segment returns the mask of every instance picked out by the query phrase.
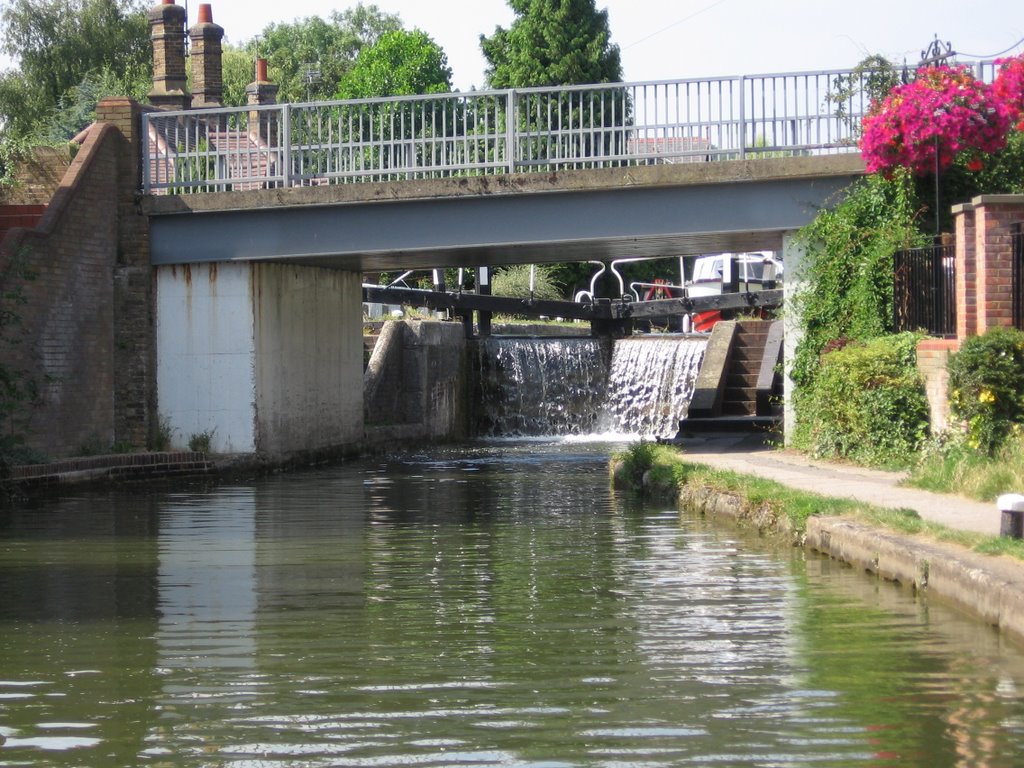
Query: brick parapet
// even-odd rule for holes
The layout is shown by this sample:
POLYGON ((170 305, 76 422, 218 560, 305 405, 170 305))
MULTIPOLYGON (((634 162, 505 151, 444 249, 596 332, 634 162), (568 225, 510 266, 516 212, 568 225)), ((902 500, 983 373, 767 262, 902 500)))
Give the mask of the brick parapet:
POLYGON ((1024 220, 1024 196, 981 196, 971 201, 975 212, 975 246, 977 250, 976 295, 976 305, 978 309, 977 333, 982 334, 991 328, 1012 326, 1014 322, 1013 313, 1013 260, 1012 233, 1015 225, 1024 220))
POLYGON ((962 339, 977 334, 977 296, 976 287, 977 273, 975 219, 975 211, 972 205, 967 204, 954 207, 955 233, 955 259, 957 322, 957 338, 962 339))

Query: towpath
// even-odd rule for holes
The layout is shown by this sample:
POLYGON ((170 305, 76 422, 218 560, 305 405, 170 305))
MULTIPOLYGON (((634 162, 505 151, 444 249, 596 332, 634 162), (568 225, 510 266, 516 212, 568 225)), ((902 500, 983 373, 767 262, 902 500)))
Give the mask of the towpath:
POLYGON ((718 468, 771 479, 790 487, 831 497, 855 500, 886 508, 914 510, 923 519, 953 528, 994 535, 999 533, 1000 515, 994 503, 982 503, 957 495, 936 493, 900 486, 905 474, 813 459, 799 453, 775 447, 760 433, 715 434, 705 433, 683 437, 678 442, 688 460, 718 468))

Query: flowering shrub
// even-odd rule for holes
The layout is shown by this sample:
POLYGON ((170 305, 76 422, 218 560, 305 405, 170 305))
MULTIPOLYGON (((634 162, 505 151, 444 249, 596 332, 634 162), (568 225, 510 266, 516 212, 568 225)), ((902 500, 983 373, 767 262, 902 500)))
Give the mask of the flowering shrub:
POLYGON ((1019 431, 1024 423, 1024 332, 1013 329, 995 328, 982 335, 966 339, 958 352, 952 355, 948 364, 950 410, 954 419, 962 424, 969 447, 990 453, 1000 446, 1008 436, 1019 431))
POLYGON ((997 60, 996 64, 1001 68, 992 86, 992 93, 998 103, 1006 112, 1008 118, 1014 125, 1016 130, 1024 132, 1024 54, 1015 57, 997 60))
POLYGON ((1010 122, 1008 111, 994 95, 991 87, 976 79, 963 67, 938 66, 921 69, 914 81, 897 87, 864 118, 861 148, 869 172, 890 173, 896 166, 908 167, 916 176, 934 173, 936 166, 936 152, 940 172, 948 168, 959 153, 995 152, 1004 146, 1010 122))

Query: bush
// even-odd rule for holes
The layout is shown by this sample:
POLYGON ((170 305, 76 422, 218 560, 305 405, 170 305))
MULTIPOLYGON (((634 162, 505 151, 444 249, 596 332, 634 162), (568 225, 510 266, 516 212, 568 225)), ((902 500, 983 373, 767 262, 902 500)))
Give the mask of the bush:
MULTIPOLYGON (((522 264, 507 266, 493 276, 492 293, 497 296, 524 298, 531 298, 530 281, 531 265, 522 264)), ((560 289, 553 279, 551 266, 546 265, 535 265, 533 298, 548 300, 557 300, 562 298, 560 289)))
POLYGON ((969 446, 991 455, 1001 446, 1009 435, 1019 431, 1024 420, 1024 332, 1007 328, 996 328, 981 336, 971 337, 965 340, 960 350, 951 356, 948 364, 950 408, 952 419, 963 424, 969 446))
POLYGON ((677 449, 670 446, 644 441, 640 441, 613 456, 610 465, 610 470, 613 487, 620 490, 631 490, 659 497, 674 497, 677 493, 683 474, 681 454, 677 449))
POLYGON ((817 373, 819 357, 829 343, 839 339, 868 339, 891 333, 893 312, 893 255, 897 250, 923 244, 923 239, 916 231, 917 206, 912 181, 906 172, 897 172, 890 180, 877 175, 866 177, 850 187, 839 205, 820 212, 813 222, 800 231, 799 239, 805 250, 804 264, 796 278, 804 284, 796 297, 796 306, 804 333, 793 364, 792 377, 799 386, 809 385, 817 373))
POLYGON ((828 353, 821 358, 820 369, 810 385, 799 393, 799 416, 794 433, 794 444, 802 450, 819 457, 847 458, 870 465, 903 466, 916 453, 926 437, 928 421, 928 406, 923 385, 916 366, 917 335, 907 333, 854 343, 828 353))

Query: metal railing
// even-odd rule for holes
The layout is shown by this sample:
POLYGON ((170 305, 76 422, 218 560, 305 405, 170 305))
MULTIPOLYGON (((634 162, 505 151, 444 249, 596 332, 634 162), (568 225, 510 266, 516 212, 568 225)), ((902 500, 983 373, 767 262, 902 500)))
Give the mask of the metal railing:
MULTIPOLYGON (((869 71, 836 70, 828 71, 632 83, 618 83, 152 113, 143 114, 143 177, 145 193, 186 193, 476 175, 847 152, 855 151, 861 118, 869 106, 869 71)), ((975 65, 978 75, 992 77, 988 62, 975 65)))
POLYGON ((898 251, 894 256, 894 327, 897 332, 922 330, 931 336, 946 337, 955 336, 957 319, 956 290, 955 245, 934 245, 932 246, 898 251))

